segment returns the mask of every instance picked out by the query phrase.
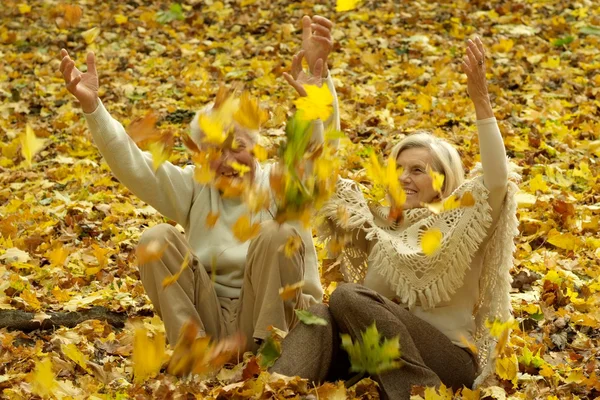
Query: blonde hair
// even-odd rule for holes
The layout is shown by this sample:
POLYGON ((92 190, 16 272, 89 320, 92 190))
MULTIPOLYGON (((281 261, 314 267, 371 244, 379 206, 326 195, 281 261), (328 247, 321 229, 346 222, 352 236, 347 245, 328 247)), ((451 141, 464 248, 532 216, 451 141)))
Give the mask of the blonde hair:
POLYGON ((437 172, 443 174, 445 178, 441 194, 443 198, 450 196, 452 192, 464 182, 465 176, 463 165, 458 151, 449 143, 443 139, 437 137, 426 131, 422 131, 410 135, 406 137, 393 147, 390 155, 395 161, 402 151, 413 148, 424 148, 430 151, 433 161, 432 169, 437 172))
MULTIPOLYGON (((193 119, 190 124, 190 135, 192 139, 196 144, 196 145, 200 146, 202 142, 203 133, 200 128, 199 121, 200 116, 205 115, 210 115, 212 112, 214 103, 211 102, 202 108, 201 110, 197 111, 193 119)), ((245 129, 244 132, 250 140, 251 147, 252 146, 258 143, 259 137, 258 132, 245 129)))

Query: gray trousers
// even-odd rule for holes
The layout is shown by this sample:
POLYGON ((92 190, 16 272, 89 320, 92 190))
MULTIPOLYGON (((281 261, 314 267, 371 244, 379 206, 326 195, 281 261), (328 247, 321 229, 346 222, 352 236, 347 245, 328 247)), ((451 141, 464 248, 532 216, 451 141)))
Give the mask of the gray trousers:
POLYGON ((379 384, 383 399, 409 399, 412 385, 431 386, 438 386, 442 383, 456 390, 464 386, 471 387, 476 377, 477 367, 474 356, 466 349, 455 345, 441 332, 402 307, 383 297, 376 292, 358 284, 343 284, 334 291, 330 299, 329 307, 323 304, 318 304, 311 307, 309 311, 327 320, 328 326, 307 325, 300 323, 288 334, 283 343, 282 354, 270 371, 290 376, 298 375, 317 383, 349 378, 349 363, 347 354, 340 346, 340 333, 349 333, 355 342, 367 327, 375 322, 378 330, 383 337, 390 338, 399 335, 402 367, 371 377, 379 384))

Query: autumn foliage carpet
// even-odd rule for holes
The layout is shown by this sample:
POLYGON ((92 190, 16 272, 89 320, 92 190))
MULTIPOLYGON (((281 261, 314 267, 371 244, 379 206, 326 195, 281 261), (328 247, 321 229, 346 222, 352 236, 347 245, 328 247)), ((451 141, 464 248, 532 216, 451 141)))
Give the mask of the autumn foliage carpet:
MULTIPOLYGON (((600 3, 594 1, 540 0, 504 1, 365 1, 354 10, 336 13, 334 2, 242 0, 187 1, 179 8, 163 1, 78 1, 82 14, 54 0, 3 0, 0 31, 0 311, 25 310, 41 322, 54 312, 80 311, 96 306, 131 317, 123 329, 95 319, 71 327, 29 332, 0 329, 0 397, 14 399, 42 397, 112 399, 137 398, 377 398, 375 387, 368 380, 346 392, 343 386, 327 385, 316 390, 300 379, 280 380, 241 365, 224 368, 214 379, 176 378, 164 373, 140 383, 132 378, 133 324, 136 320, 157 333, 163 329, 139 281, 134 248, 144 229, 165 220, 116 181, 93 145, 82 115, 58 73, 60 47, 65 47, 82 66, 87 49, 96 51, 102 99, 112 115, 126 125, 153 110, 160 114, 159 128, 173 131, 176 138, 170 161, 183 166, 189 158, 180 141, 193 114, 214 96, 220 83, 241 82, 268 107, 271 115, 263 134, 273 156, 295 94, 282 78, 300 44, 299 20, 304 14, 325 16, 334 21, 335 48, 329 62, 340 100, 342 127, 349 140, 342 152, 344 175, 365 182, 362 161, 369 146, 386 155, 395 140, 418 129, 429 129, 457 145, 468 169, 479 159, 473 108, 458 64, 467 38, 479 34, 487 48, 490 92, 510 158, 522 168, 523 181, 518 199, 520 224, 512 294, 516 324, 509 343, 515 362, 488 388, 470 398, 596 398, 600 393, 598 348, 600 321, 600 180, 600 3), (24 136, 27 124, 45 144, 28 166, 24 136)), ((330 294, 340 275, 324 270, 323 285, 330 294)))

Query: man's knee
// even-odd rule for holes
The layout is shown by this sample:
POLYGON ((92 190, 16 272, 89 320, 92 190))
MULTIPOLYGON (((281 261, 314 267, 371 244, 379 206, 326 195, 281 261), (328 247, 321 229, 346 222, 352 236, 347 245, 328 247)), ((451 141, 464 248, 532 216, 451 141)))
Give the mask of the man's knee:
POLYGON ((363 288, 361 285, 353 283, 345 283, 338 286, 330 296, 329 304, 332 313, 338 310, 347 310, 352 307, 356 304, 358 304, 362 296, 361 292, 363 288))
POLYGON ((138 243, 137 251, 148 246, 149 244, 153 243, 157 243, 162 246, 168 239, 174 235, 182 235, 174 226, 166 223, 161 223, 145 230, 141 236, 138 243))

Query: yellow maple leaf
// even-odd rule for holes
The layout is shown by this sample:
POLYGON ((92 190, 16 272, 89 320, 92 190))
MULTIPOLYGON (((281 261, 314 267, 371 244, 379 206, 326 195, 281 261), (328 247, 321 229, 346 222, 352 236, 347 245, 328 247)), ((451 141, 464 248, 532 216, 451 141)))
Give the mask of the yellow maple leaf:
POLYGON ((241 96, 238 110, 234 113, 233 117, 236 122, 242 126, 251 130, 258 130, 262 124, 268 120, 268 113, 260 108, 258 101, 252 98, 248 92, 243 92, 241 96))
POLYGON ((81 34, 85 41, 88 45, 93 43, 96 39, 100 33, 100 29, 98 27, 94 27, 90 29, 81 33, 81 34))
POLYGON ((198 122, 203 134, 202 138, 202 142, 221 146, 227 137, 222 120, 221 120, 215 115, 210 115, 204 114, 199 117, 198 122))
POLYGON ((60 246, 47 253, 46 257, 50 260, 51 266, 63 266, 69 254, 68 250, 64 247, 60 246))
POLYGON ((349 11, 355 9, 361 1, 362 0, 337 0, 336 7, 336 12, 340 12, 349 11))
POLYGON ((419 93, 416 99, 416 104, 421 108, 423 112, 427 112, 431 111, 432 107, 432 97, 424 93, 419 93))
POLYGON ((302 244, 302 240, 300 236, 298 235, 293 235, 289 237, 284 245, 283 244, 279 250, 279 251, 283 252, 287 258, 291 258, 293 255, 297 253, 300 248, 302 244))
POLYGON ((86 371, 92 373, 87 364, 89 358, 83 354, 77 347, 75 344, 71 343, 66 345, 62 343, 61 348, 63 354, 73 361, 86 371))
POLYGON ((233 234, 235 238, 241 242, 244 242, 253 238, 259 234, 260 230, 260 224, 256 223, 252 224, 248 215, 244 215, 237 220, 234 224, 232 228, 233 234))
POLYGON ((548 192, 549 189, 541 174, 536 174, 529 182, 529 186, 532 193, 534 193, 539 190, 539 191, 544 192, 548 192))
POLYGON ((286 285, 283 287, 279 289, 279 295, 285 302, 285 300, 289 300, 295 297, 296 293, 296 291, 300 289, 305 285, 305 281, 303 280, 296 283, 290 285, 286 285))
POLYGON ((560 248, 567 250, 575 250, 583 246, 582 239, 578 237, 569 232, 565 233, 559 233, 556 229, 552 229, 548 234, 548 243, 560 248))
POLYGON ((52 370, 52 362, 50 358, 44 358, 43 360, 35 362, 35 368, 33 372, 28 375, 27 379, 31 384, 32 393, 36 394, 44 398, 52 395, 57 384, 55 375, 52 370))
POLYGON ((179 279, 181 275, 189 266, 189 264, 190 252, 187 252, 182 263, 178 272, 174 274, 163 279, 162 283, 162 287, 165 288, 173 284, 179 279))
POLYGON ((425 255, 430 256, 437 252, 440 247, 443 236, 440 230, 436 228, 431 228, 424 233, 421 238, 421 247, 425 255))
POLYGON ((196 167, 194 171, 194 177, 197 182, 201 184, 209 184, 215 179, 216 175, 215 171, 211 169, 208 164, 196 164, 196 167))
POLYGON ((319 87, 315 85, 308 85, 303 85, 303 86, 308 96, 301 97, 294 101, 294 103, 300 113, 302 119, 307 120, 314 120, 318 119, 325 121, 329 118, 333 110, 332 105, 333 101, 333 97, 327 85, 323 85, 319 87))
POLYGON ((551 365, 547 363, 546 363, 542 365, 539 372, 541 376, 548 378, 555 376, 556 372, 552 369, 551 365))
POLYGON ((428 171, 427 171, 432 180, 432 186, 435 191, 441 194, 443 186, 445 178, 445 176, 444 175, 433 170, 432 168, 428 167, 428 171))
POLYGON ((230 165, 234 171, 238 172, 239 176, 241 177, 251 170, 247 165, 242 164, 235 161, 234 161, 230 163, 230 165))
POLYGON ((61 289, 57 286, 56 286, 52 289, 51 293, 55 300, 59 302, 65 302, 69 301, 71 297, 70 293, 66 290, 61 289))
POLYGON ((45 140, 37 138, 33 130, 30 125, 27 125, 25 132, 22 133, 20 137, 21 149, 21 153, 25 160, 25 164, 29 167, 31 167, 33 158, 35 154, 39 152, 44 146, 45 140))
POLYGON ((26 14, 31 12, 32 8, 31 6, 25 3, 22 3, 18 5, 19 12, 22 14, 26 14))
POLYGON ((116 23, 120 25, 124 24, 128 22, 128 17, 121 14, 116 14, 118 15, 114 15, 114 19, 116 23))
POLYGON ((512 381, 513 385, 517 383, 518 361, 517 357, 514 353, 512 356, 506 357, 500 357, 496 359, 495 370, 496 374, 501 378, 507 380, 512 381))
POLYGON ((152 156, 153 168, 155 173, 161 165, 169 159, 170 155, 170 149, 166 146, 164 142, 160 141, 153 141, 148 146, 148 150, 152 156))
POLYGON ((27 289, 22 291, 19 297, 25 301, 27 305, 29 305, 33 310, 38 311, 41 309, 41 304, 36 295, 32 290, 27 289))
POLYGON ((140 326, 135 329, 132 360, 133 360, 133 366, 134 382, 141 383, 148 379, 157 375, 160 370, 162 365, 165 360, 165 347, 166 343, 164 334, 160 332, 156 333, 153 337, 149 337, 149 333, 144 327, 140 326))
POLYGON ((98 245, 94 243, 93 245, 92 243, 92 249, 93 247, 92 253, 96 258, 100 267, 104 267, 107 265, 108 261, 109 253, 112 253, 111 249, 105 248, 103 248, 98 245))
POLYGON ((220 216, 220 213, 216 212, 218 213, 209 212, 206 218, 206 219, 205 223, 208 228, 210 228, 214 227, 220 216))

